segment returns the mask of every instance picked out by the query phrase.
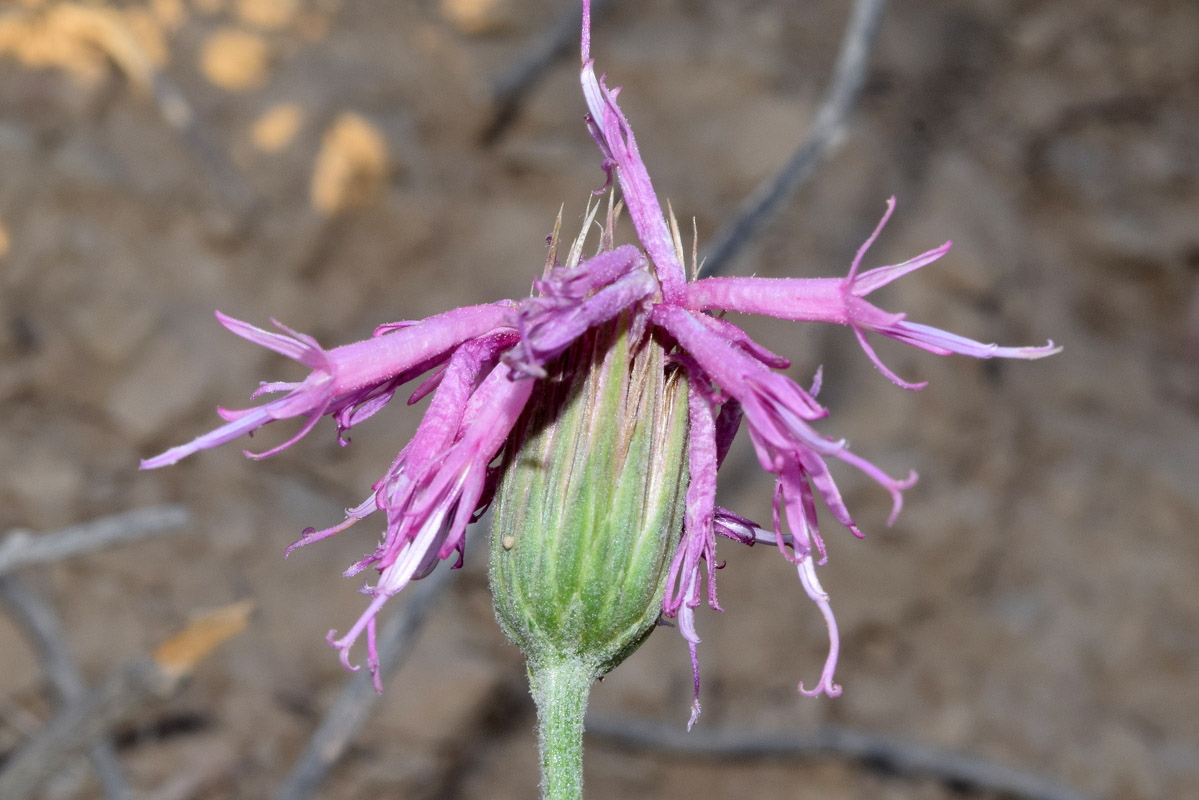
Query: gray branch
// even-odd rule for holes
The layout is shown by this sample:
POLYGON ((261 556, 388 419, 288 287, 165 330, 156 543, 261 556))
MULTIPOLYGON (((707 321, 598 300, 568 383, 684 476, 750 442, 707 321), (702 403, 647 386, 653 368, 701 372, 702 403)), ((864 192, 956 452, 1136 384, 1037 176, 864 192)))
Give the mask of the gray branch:
POLYGON ((146 508, 111 516, 69 527, 50 534, 35 534, 23 529, 12 529, 0 544, 0 576, 33 564, 48 563, 159 535, 178 532, 190 521, 190 515, 183 506, 167 505, 146 508))
POLYGON ((149 701, 169 699, 181 688, 197 667, 220 644, 246 628, 253 604, 243 601, 213 610, 199 617, 160 645, 151 656, 139 656, 118 669, 98 687, 66 704, 48 725, 6 761, 0 776, 0 798, 7 800, 27 800, 70 759, 91 748, 116 725, 130 718, 149 701))
POLYGON ((841 143, 848 118, 865 82, 871 49, 886 0, 856 0, 844 35, 831 82, 808 136, 778 173, 758 186, 743 204, 735 218, 720 229, 704 252, 700 277, 709 277, 725 273, 740 250, 757 232, 779 213, 811 175, 817 165, 832 153, 841 143))
POLYGON ((66 706, 41 733, 16 752, 5 764, 0 777, 0 796, 6 800, 26 800, 34 796, 39 787, 71 758, 85 751, 117 724, 127 718, 149 700, 169 698, 181 683, 181 675, 166 670, 151 658, 142 657, 122 667, 91 693, 66 706))
MULTIPOLYGON (((48 679, 60 703, 70 704, 86 694, 87 688, 66 645, 57 617, 53 609, 15 575, 2 575, 0 579, 0 592, 10 615, 32 642, 48 679)), ((114 747, 105 736, 90 748, 89 756, 107 800, 125 800, 132 795, 114 747)))
POLYGON ((256 209, 257 199, 253 191, 223 151, 216 143, 210 131, 197 116, 182 91, 168 75, 156 71, 150 78, 150 92, 158 112, 170 127, 175 130, 200 167, 206 180, 224 205, 223 210, 232 226, 247 225, 256 209))
MULTIPOLYGON (((491 88, 493 114, 480 138, 484 144, 494 143, 517 115, 527 95, 557 60, 571 51, 573 45, 577 44, 582 21, 582 7, 579 0, 569 0, 571 9, 563 14, 546 30, 538 34, 537 39, 526 47, 524 57, 499 75, 493 83, 491 88)), ((593 20, 605 11, 611 0, 592 0, 593 20)))
MULTIPOLYGON (((340 760, 354 737, 373 711, 379 699, 370 674, 363 670, 348 679, 328 712, 313 734, 306 748, 275 795, 273 800, 306 800, 315 796, 328 771, 340 760)), ((378 644, 381 674, 384 681, 403 663, 420 631, 449 582, 452 572, 444 566, 406 589, 407 601, 398 612, 391 615, 382 627, 378 644)))
POLYGON ((815 733, 736 731, 685 731, 681 727, 634 719, 609 719, 589 717, 586 723, 586 735, 638 752, 649 750, 688 758, 771 759, 829 756, 847 758, 881 766, 902 775, 921 775, 980 791, 996 792, 1029 800, 1093 800, 1092 796, 1041 776, 961 753, 897 738, 829 727, 815 733))

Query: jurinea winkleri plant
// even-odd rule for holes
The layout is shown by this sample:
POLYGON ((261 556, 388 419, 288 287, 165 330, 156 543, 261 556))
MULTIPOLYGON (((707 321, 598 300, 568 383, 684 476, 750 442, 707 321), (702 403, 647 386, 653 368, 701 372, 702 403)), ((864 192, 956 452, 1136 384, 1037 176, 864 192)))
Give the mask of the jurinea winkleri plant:
POLYGON ((843 277, 808 279, 713 278, 688 281, 677 224, 660 206, 628 121, 590 59, 590 4, 584 0, 581 81, 589 131, 599 148, 609 185, 615 179, 639 244, 615 246, 613 230, 620 212, 611 199, 598 247, 583 255, 598 206, 591 208, 582 232, 563 255, 555 228, 546 266, 532 297, 454 309, 425 319, 381 325, 370 339, 326 350, 310 337, 275 322, 276 333, 218 314, 218 321, 235 334, 291 358, 312 370, 303 381, 262 383, 256 393, 282 396, 245 410, 219 410, 225 425, 142 463, 144 469, 163 467, 282 419, 302 418, 300 430, 284 443, 250 458, 274 456, 308 433, 324 415, 334 418, 339 437, 386 406, 402 385, 425 375, 411 399, 431 398, 418 429, 365 499, 332 528, 306 531, 289 550, 331 537, 378 511, 385 531, 378 547, 344 572, 347 577, 372 569, 378 573, 366 610, 344 634, 327 637, 351 670, 353 645, 366 634, 366 660, 380 690, 375 620, 387 600, 449 558, 461 565, 466 527, 495 501, 490 576, 498 620, 526 655, 539 717, 545 797, 580 797, 582 717, 591 683, 630 654, 663 619, 673 620, 689 649, 695 678, 689 728, 701 711, 695 609, 703 602, 716 609, 716 540, 772 544, 796 568, 801 585, 828 625, 829 649, 820 675, 802 694, 837 696, 842 688, 833 680, 840 645, 832 607, 816 573, 827 558, 816 515, 817 497, 839 523, 861 537, 828 466, 836 460, 863 472, 892 496, 892 521, 916 475, 894 478, 816 426, 829 412, 817 401, 821 372, 807 390, 780 373, 790 362, 762 347, 719 313, 731 311, 848 327, 878 370, 903 389, 922 388, 897 377, 874 353, 866 334, 878 334, 942 355, 1036 359, 1058 352, 1054 345, 999 348, 918 323, 869 303, 869 293, 946 255, 949 242, 898 264, 863 270, 862 261, 894 209, 893 200, 843 277), (760 466, 775 479, 772 524, 766 528, 716 504, 716 474, 740 427, 746 427, 760 466))

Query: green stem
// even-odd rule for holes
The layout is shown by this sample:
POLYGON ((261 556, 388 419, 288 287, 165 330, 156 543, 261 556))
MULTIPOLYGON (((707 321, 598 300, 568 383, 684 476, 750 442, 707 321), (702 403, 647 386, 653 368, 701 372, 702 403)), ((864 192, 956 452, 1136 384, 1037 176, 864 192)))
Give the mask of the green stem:
POLYGON ((542 800, 582 800, 582 741, 584 714, 590 688, 596 677, 596 669, 576 657, 530 665, 530 688, 537 710, 542 776, 542 800))

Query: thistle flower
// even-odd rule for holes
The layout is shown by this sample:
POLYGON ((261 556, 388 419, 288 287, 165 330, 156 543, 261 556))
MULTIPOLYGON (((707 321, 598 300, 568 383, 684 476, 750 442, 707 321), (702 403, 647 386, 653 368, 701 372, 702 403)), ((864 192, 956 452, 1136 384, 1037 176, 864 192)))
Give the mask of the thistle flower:
MULTIPOLYGON (((822 672, 805 694, 840 694, 834 675, 839 646, 836 622, 815 568, 827 560, 816 513, 817 497, 839 523, 861 537, 828 466, 836 460, 860 470, 891 495, 893 521, 916 474, 896 479, 815 426, 829 413, 818 401, 820 370, 807 391, 778 371, 790 365, 713 312, 731 311, 847 326, 882 373, 903 388, 919 389, 886 368, 867 341, 871 332, 939 354, 1035 359, 1058 352, 1052 342, 1042 347, 998 347, 908 321, 904 314, 885 311, 865 300, 871 292, 946 255, 949 242, 902 263, 861 272, 860 266, 894 209, 894 199, 843 277, 811 279, 712 278, 688 282, 676 224, 663 213, 628 121, 590 59, 589 4, 584 0, 581 82, 589 112, 585 121, 603 156, 602 168, 619 187, 640 246, 612 246, 610 222, 598 253, 582 259, 580 239, 565 263, 559 263, 554 246, 534 297, 458 309, 425 319, 383 325, 367 340, 326 351, 311 338, 274 323, 281 333, 268 332, 217 313, 218 320, 235 334, 294 359, 312 370, 301 383, 263 383, 255 394, 283 393, 283 397, 242 411, 220 410, 224 426, 142 463, 144 469, 170 465, 193 452, 226 443, 276 420, 302 418, 300 432, 255 459, 276 454, 307 434, 323 415, 333 417, 339 437, 386 405, 402 385, 427 374, 408 402, 432 395, 417 432, 359 506, 348 510, 344 522, 320 531, 308 528, 290 550, 334 535, 380 511, 385 533, 377 549, 345 571, 349 577, 372 567, 380 577, 364 589, 371 599, 365 612, 342 636, 330 631, 329 640, 351 670, 351 648, 366 633, 367 664, 379 681, 375 634, 377 613, 389 598, 451 557, 461 564, 466 526, 482 514, 519 459, 497 460, 527 425, 520 420, 577 377, 564 355, 573 348, 620 340, 626 362, 636 355, 643 375, 649 363, 658 392, 671 372, 671 400, 655 403, 653 413, 675 415, 657 434, 676 444, 659 449, 675 460, 675 486, 682 486, 653 517, 666 530, 655 556, 662 563, 647 572, 654 612, 644 619, 673 618, 689 647, 695 677, 691 724, 700 711, 695 609, 703 602, 719 610, 715 579, 717 538, 774 545, 796 567, 801 584, 828 624, 829 647, 822 672), (716 475, 734 437, 744 422, 762 469, 776 482, 770 526, 763 527, 716 504, 716 475)), ((645 633, 635 625, 628 642, 612 650, 608 665, 645 633)), ((646 407, 632 403, 621 412, 635 417, 646 407)), ((617 421, 616 429, 635 430, 634 420, 617 421)), ((601 349, 587 367, 602 363, 608 351, 601 349)))

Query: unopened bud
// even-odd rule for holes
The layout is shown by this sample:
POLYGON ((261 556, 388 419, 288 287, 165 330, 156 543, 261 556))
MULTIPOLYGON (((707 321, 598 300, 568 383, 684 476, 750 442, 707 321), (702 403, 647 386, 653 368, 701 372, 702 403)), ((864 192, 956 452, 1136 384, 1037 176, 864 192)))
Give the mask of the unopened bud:
POLYGON ((682 528, 687 477, 688 385, 682 369, 667 366, 663 344, 651 333, 634 340, 629 314, 591 330, 555 362, 517 426, 505 457, 504 476, 495 505, 490 579, 498 618, 507 635, 523 650, 532 667, 567 657, 591 666, 597 676, 617 666, 646 639, 661 614, 666 575, 682 528))

